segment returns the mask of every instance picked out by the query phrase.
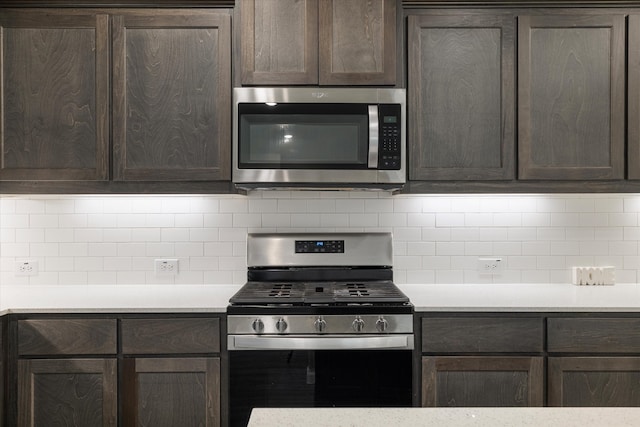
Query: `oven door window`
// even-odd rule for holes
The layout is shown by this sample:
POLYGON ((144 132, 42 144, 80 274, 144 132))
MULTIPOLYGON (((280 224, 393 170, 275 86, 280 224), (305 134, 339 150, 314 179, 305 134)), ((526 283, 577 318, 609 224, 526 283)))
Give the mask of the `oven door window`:
POLYGON ((367 169, 369 144, 369 121, 367 105, 363 104, 297 104, 293 103, 270 106, 265 104, 239 104, 239 168, 290 169, 367 169))
POLYGON ((337 351, 233 351, 229 353, 230 367, 230 423, 231 427, 246 426, 252 409, 258 407, 412 407, 412 352, 403 350, 341 350, 337 351))

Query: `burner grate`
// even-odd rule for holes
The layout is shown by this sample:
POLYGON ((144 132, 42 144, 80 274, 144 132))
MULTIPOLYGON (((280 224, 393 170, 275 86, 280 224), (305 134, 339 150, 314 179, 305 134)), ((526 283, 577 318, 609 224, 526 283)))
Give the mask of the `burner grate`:
POLYGON ((268 293, 268 297, 277 298, 290 298, 292 290, 292 284, 275 284, 268 293))
POLYGON ((339 282, 329 281, 317 282, 249 282, 236 294, 229 301, 234 304, 293 305, 341 305, 346 304, 350 305, 357 304, 382 305, 403 304, 408 302, 408 298, 390 281, 373 281, 355 282, 351 281, 339 282))
POLYGON ((347 283, 346 285, 348 296, 353 297, 365 297, 372 296, 368 289, 366 285, 361 283, 347 283))

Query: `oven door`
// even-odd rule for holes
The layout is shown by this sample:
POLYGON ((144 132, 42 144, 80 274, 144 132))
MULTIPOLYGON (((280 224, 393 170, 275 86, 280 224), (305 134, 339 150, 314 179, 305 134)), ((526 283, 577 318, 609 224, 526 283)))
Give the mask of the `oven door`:
POLYGON ((251 410, 256 407, 412 407, 412 350, 253 350, 253 351, 229 351, 230 385, 230 426, 247 426, 251 410))

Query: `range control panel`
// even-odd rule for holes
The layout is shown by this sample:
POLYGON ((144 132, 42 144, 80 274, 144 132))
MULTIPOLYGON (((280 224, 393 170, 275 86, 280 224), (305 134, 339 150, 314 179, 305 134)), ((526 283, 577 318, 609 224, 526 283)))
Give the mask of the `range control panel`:
POLYGON ((344 253, 344 240, 295 240, 295 253, 344 253))

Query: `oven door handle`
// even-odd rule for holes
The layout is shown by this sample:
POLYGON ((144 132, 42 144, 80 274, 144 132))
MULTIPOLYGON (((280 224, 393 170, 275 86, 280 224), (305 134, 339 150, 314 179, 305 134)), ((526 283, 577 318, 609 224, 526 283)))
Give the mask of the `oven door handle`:
POLYGON ((265 336, 228 335, 228 350, 368 350, 383 349, 412 350, 414 346, 414 335, 363 336, 316 336, 312 337, 271 335, 265 336))

